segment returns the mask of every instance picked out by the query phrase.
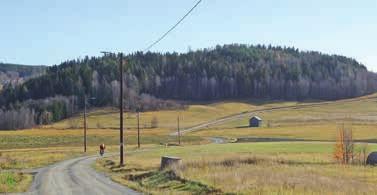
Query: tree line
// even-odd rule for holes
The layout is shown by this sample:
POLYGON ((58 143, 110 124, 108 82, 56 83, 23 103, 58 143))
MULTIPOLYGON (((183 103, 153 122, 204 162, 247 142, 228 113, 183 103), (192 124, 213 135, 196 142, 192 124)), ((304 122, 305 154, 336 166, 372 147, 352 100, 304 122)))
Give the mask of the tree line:
POLYGON ((91 103, 95 106, 116 106, 119 102, 119 84, 124 81, 126 101, 125 105, 128 110, 145 110, 165 108, 173 108, 179 106, 175 101, 166 101, 166 99, 195 101, 210 100, 219 100, 227 98, 263 98, 293 100, 316 99, 328 100, 355 97, 375 92, 377 88, 377 74, 368 71, 365 66, 350 58, 336 55, 329 55, 311 51, 300 51, 295 48, 258 45, 246 45, 232 44, 183 53, 166 53, 138 52, 130 54, 125 57, 125 80, 119 81, 118 77, 118 55, 110 54, 100 57, 86 57, 82 59, 71 60, 48 68, 45 75, 31 79, 20 85, 14 86, 6 86, 0 95, 0 104, 3 110, 14 110, 15 104, 31 100, 39 100, 54 97, 75 97, 78 109, 82 108, 84 96, 97 98, 91 103))

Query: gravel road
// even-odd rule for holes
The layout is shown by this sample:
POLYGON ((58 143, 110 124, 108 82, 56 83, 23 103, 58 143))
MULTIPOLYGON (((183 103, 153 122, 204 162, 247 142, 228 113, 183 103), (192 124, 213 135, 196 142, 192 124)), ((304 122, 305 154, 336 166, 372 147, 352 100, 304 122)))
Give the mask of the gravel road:
POLYGON ((86 194, 95 195, 116 195, 120 194, 135 195, 139 193, 112 181, 103 174, 97 173, 91 166, 98 157, 96 156, 87 156, 68 160, 40 169, 35 177, 29 192, 23 194, 32 195, 82 195, 86 194))

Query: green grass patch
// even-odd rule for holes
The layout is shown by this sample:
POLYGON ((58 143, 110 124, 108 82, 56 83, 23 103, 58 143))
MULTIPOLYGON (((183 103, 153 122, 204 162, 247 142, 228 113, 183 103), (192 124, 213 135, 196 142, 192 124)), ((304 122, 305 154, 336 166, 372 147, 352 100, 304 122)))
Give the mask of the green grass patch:
POLYGON ((26 191, 31 183, 32 179, 32 176, 28 174, 18 173, 6 172, 2 172, 4 173, 0 173, 0 193, 18 192, 22 192, 26 191))
POLYGON ((220 191, 199 182, 187 180, 179 177, 172 171, 170 170, 166 170, 168 171, 157 171, 151 172, 147 174, 148 176, 143 178, 143 174, 141 177, 134 177, 133 181, 138 182, 141 186, 141 187, 149 189, 162 189, 166 188, 171 189, 175 191, 179 191, 188 192, 194 194, 207 194, 211 193, 220 192, 220 191))
POLYGON ((102 159, 97 161, 96 165, 94 167, 99 171, 108 173, 114 181, 118 182, 138 191, 150 194, 182 194, 180 193, 189 194, 211 194, 220 193, 221 191, 210 186, 201 183, 196 181, 193 181, 177 176, 174 171, 170 170, 158 171, 160 170, 151 170, 138 168, 135 166, 127 164, 125 167, 121 167, 113 160, 106 160, 102 159))

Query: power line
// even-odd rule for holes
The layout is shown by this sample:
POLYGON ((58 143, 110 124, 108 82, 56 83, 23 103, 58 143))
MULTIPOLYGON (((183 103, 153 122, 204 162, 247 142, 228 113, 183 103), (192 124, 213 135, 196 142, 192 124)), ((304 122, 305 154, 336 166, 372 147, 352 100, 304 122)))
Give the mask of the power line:
POLYGON ((183 17, 173 26, 164 34, 158 39, 150 45, 144 50, 144 52, 148 51, 150 49, 163 39, 173 30, 194 10, 202 1, 203 0, 199 0, 183 17))

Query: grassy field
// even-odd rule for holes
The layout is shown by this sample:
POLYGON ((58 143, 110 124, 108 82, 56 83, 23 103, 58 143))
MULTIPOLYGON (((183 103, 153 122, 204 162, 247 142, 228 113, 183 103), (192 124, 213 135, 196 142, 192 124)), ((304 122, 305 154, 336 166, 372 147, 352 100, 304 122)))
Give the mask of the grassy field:
MULTIPOLYGON (((250 128, 211 128, 200 131, 194 132, 186 134, 190 136, 209 137, 213 136, 218 137, 237 138, 248 137, 271 138, 281 138, 302 139, 309 140, 330 141, 334 141, 338 133, 339 128, 343 127, 343 123, 338 124, 334 122, 334 123, 323 124, 303 125, 282 126, 274 127, 250 128)), ((344 123, 345 127, 352 128, 354 137, 357 140, 362 141, 377 142, 377 125, 358 125, 350 123, 344 123)))
MULTIPOLYGON (((180 122, 181 128, 187 127, 210 120, 248 110, 253 109, 254 105, 243 103, 233 103, 223 102, 204 105, 193 105, 184 110, 178 111, 167 110, 141 113, 140 117, 142 144, 156 144, 176 142, 176 138, 167 135, 172 131, 176 131, 177 125, 177 115, 181 118, 180 122), (156 128, 151 128, 151 122, 153 118, 157 118, 158 123, 156 128)), ((50 125, 43 126, 32 129, 12 131, 0 131, 0 149, 25 148, 56 147, 59 146, 69 147, 82 145, 83 135, 83 121, 81 115, 50 125)), ((113 145, 119 143, 119 115, 116 110, 108 108, 90 112, 88 118, 88 144, 92 146, 96 146, 102 143, 109 145, 113 145)), ((127 144, 136 144, 137 140, 136 113, 125 113, 125 135, 127 144)), ((203 139, 197 136, 184 136, 182 141, 186 144, 194 144, 203 143, 203 139)))
POLYGON ((238 137, 267 137, 294 138, 314 140, 334 140, 339 127, 344 125, 349 128, 353 129, 355 139, 360 140, 367 140, 377 142, 377 99, 375 95, 349 100, 343 100, 317 105, 283 109, 269 111, 255 112, 249 116, 234 120, 221 124, 211 126, 205 130, 190 133, 187 135, 206 137, 210 136, 229 137, 237 138, 238 137), (262 128, 248 128, 248 118, 253 115, 259 115, 263 120, 262 128))
MULTIPOLYGON (((279 194, 310 193, 308 194, 350 193, 355 194, 376 192, 377 188, 376 184, 377 168, 355 165, 338 165, 332 161, 333 143, 281 142, 266 143, 252 143, 190 146, 169 148, 163 148, 137 153, 131 153, 126 160, 126 167, 120 169, 116 164, 117 158, 102 159, 97 162, 97 166, 100 170, 111 173, 113 179, 136 189, 149 193, 159 194, 194 193, 232 193, 248 194, 252 193, 279 194), (177 156, 183 158, 183 163, 179 166, 174 167, 170 170, 158 171, 161 156, 177 156)), ((370 150, 377 150, 377 145, 369 145, 370 150)))
MULTIPOLYGON (((377 176, 376 170, 370 167, 356 166, 341 166, 334 163, 332 159, 333 143, 321 142, 312 143, 306 142, 289 143, 285 142, 203 145, 208 143, 207 137, 240 138, 244 137, 275 138, 284 138, 323 141, 333 141, 340 126, 344 125, 353 129, 354 139, 361 141, 377 142, 377 95, 366 96, 366 97, 330 102, 290 102, 268 101, 228 101, 213 103, 205 103, 192 105, 183 110, 166 110, 141 113, 141 137, 143 152, 134 152, 136 141, 136 113, 125 113, 126 134, 126 148, 128 155, 126 168, 120 168, 116 165, 117 159, 103 159, 96 164, 97 169, 110 173, 114 180, 139 190, 155 194, 168 193, 223 193, 227 192, 276 194, 283 193, 309 193, 354 192, 359 189, 366 193, 375 190, 376 181, 373 177, 377 176), (185 134, 182 147, 163 147, 167 143, 177 143, 177 138, 168 134, 176 130, 177 116, 180 116, 181 129, 189 127, 225 117, 247 112, 277 107, 289 107, 282 109, 255 112, 250 114, 262 117, 264 125, 260 128, 247 128, 249 116, 185 134), (161 155, 170 155, 182 157, 185 162, 181 166, 165 171, 158 171, 161 155), (157 119, 157 127, 152 129, 151 120, 157 119)), ((85 155, 82 151, 83 138, 82 117, 78 116, 60 122, 27 130, 9 131, 0 131, 0 192, 13 192, 25 190, 30 182, 31 175, 3 170, 18 170, 36 168, 74 157, 85 155)), ((105 143, 111 151, 117 151, 119 139, 119 116, 116 109, 107 108, 90 111, 88 118, 88 136, 89 154, 96 154, 99 144, 105 143)), ((369 143, 369 150, 377 150, 377 146, 369 143)))
MULTIPOLYGON (((169 133, 176 131, 177 127, 177 117, 180 116, 180 127, 184 128, 227 116, 256 109, 287 105, 296 105, 296 102, 283 102, 255 101, 253 104, 248 101, 241 101, 237 102, 222 102, 190 105, 185 110, 166 110, 140 113, 141 139, 143 144, 163 144, 177 142, 176 138, 169 136, 169 133), (153 118, 157 119, 158 123, 156 128, 151 128, 151 122, 153 118)), ((83 120, 81 116, 77 116, 51 125, 42 126, 32 129, 12 131, 0 131, 0 149, 25 148, 58 147, 74 147, 82 145, 83 137, 83 120)), ((113 145, 118 143, 119 129, 119 115, 116 110, 109 108, 96 110, 89 113, 88 118, 88 144, 91 146, 96 146, 102 143, 109 145, 113 145)), ((125 113, 125 135, 126 143, 132 145, 137 143, 137 122, 136 113, 125 113)), ((194 144, 207 143, 201 136, 187 135, 182 138, 183 144, 194 144)))
MULTIPOLYGON (((4 149, 27 148, 59 147, 78 147, 83 145, 83 130, 30 130, 28 131, 21 131, 7 132, 0 135, 0 148, 4 149)), ((98 146, 102 143, 109 145, 115 145, 119 143, 119 130, 88 130, 87 139, 88 146, 98 146)), ((149 135, 145 132, 141 132, 141 141, 142 145, 157 144, 176 143, 178 138, 162 134, 160 135, 149 135)), ((197 136, 184 136, 181 141, 186 144, 197 144, 205 142, 205 140, 197 136)), ((125 141, 127 145, 133 145, 137 144, 137 136, 126 130, 125 137, 125 141)))

